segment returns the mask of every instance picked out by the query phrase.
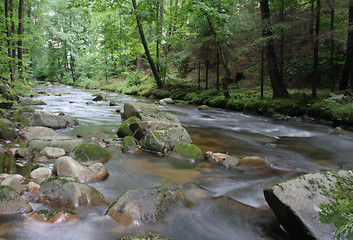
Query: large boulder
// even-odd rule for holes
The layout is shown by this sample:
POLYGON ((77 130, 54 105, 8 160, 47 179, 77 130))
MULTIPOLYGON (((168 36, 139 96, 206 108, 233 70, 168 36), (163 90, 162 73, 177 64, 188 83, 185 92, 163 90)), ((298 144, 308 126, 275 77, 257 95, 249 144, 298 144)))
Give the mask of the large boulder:
POLYGON ((187 131, 180 124, 167 122, 155 121, 140 121, 130 125, 130 128, 134 134, 134 136, 138 141, 139 143, 144 149, 161 152, 164 149, 170 149, 174 147, 177 143, 181 142, 188 143, 193 143, 187 131))
POLYGON ((139 151, 139 148, 136 143, 136 139, 134 137, 130 136, 125 136, 127 137, 124 137, 123 141, 122 152, 125 153, 135 153, 139 151))
POLYGON ((15 127, 13 123, 10 121, 6 119, 2 118, 0 118, 0 139, 12 139, 16 137, 17 137, 17 132, 15 127))
POLYGON ((12 188, 19 194, 23 194, 23 187, 21 183, 21 182, 24 178, 24 177, 18 174, 3 174, 5 175, 3 179, 0 180, 0 185, 3 186, 8 186, 12 188))
POLYGON ((112 217, 116 221, 124 225, 139 225, 143 223, 153 223, 164 217, 166 212, 171 207, 180 204, 186 206, 192 206, 192 202, 188 199, 186 197, 183 191, 173 183, 168 183, 154 188, 138 189, 133 189, 126 192, 113 202, 105 214, 112 217))
POLYGON ((54 168, 54 172, 56 172, 57 176, 66 176, 74 178, 81 182, 86 183, 98 181, 107 177, 108 176, 108 172, 107 170, 102 163, 96 163, 89 166, 88 167, 84 166, 72 158, 68 156, 64 156, 66 157, 61 157, 55 161, 54 168))
POLYGON ((64 149, 66 153, 68 153, 72 152, 75 148, 76 147, 80 145, 84 142, 82 139, 32 139, 27 145, 28 148, 38 151, 38 152, 42 150, 46 147, 54 147, 64 149))
POLYGON ((0 186, 0 215, 16 214, 21 213, 27 213, 32 211, 33 210, 30 204, 25 201, 14 189, 8 186, 0 186))
POLYGON ((94 188, 86 184, 80 182, 73 178, 69 177, 55 177, 43 181, 40 185, 40 195, 38 201, 41 202, 56 206, 60 206, 68 208, 76 208, 80 205, 91 205, 100 203, 105 202, 105 199, 102 193, 101 193, 94 188))
POLYGON ((125 120, 120 126, 117 132, 117 135, 121 138, 123 138, 127 136, 133 136, 133 133, 130 128, 130 125, 137 122, 141 121, 138 117, 132 116, 125 120))
POLYGON ((51 128, 39 126, 34 126, 30 127, 27 127, 23 129, 19 132, 19 135, 26 140, 30 140, 35 138, 38 139, 69 139, 69 137, 67 136, 65 136, 57 132, 51 128))
POLYGON ((127 119, 134 116, 139 118, 140 120, 145 121, 158 121, 176 123, 180 124, 180 123, 177 117, 172 114, 163 111, 156 105, 137 102, 128 102, 124 104, 124 110, 122 116, 123 119, 127 119))
POLYGON ((329 240, 333 239, 333 234, 341 224, 345 224, 349 221, 343 217, 350 212, 352 208, 352 186, 353 178, 352 171, 340 170, 342 171, 333 171, 308 174, 276 184, 264 189, 264 193, 266 200, 284 228, 299 239, 320 239, 329 240))
POLYGON ((44 113, 40 113, 38 114, 34 114, 30 120, 29 126, 41 126, 48 127, 54 129, 59 129, 76 126, 78 125, 78 121, 77 119, 70 116, 62 113, 58 115, 52 115, 44 113))

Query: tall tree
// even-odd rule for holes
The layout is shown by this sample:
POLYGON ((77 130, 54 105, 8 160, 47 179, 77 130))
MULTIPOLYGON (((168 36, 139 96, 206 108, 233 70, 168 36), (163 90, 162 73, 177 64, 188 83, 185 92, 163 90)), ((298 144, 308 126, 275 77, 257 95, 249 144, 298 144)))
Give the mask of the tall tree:
POLYGON ((312 96, 315 97, 316 97, 317 93, 317 87, 319 79, 318 65, 319 61, 319 39, 320 31, 321 5, 321 0, 317 0, 316 3, 317 4, 316 7, 315 28, 314 47, 314 67, 313 65, 314 76, 312 86, 312 96))
POLYGON ((163 84, 159 75, 155 64, 151 56, 147 42, 145 36, 143 29, 143 28, 139 15, 136 0, 132 0, 133 7, 135 11, 135 14, 141 40, 144 47, 146 56, 150 65, 153 75, 159 89, 163 88, 163 84))
POLYGON ((264 22, 264 26, 263 31, 264 31, 264 35, 267 39, 266 38, 266 43, 265 50, 268 68, 268 70, 270 77, 271 84, 273 92, 273 98, 277 98, 286 97, 289 95, 287 90, 284 84, 279 71, 278 66, 274 45, 273 38, 273 34, 271 29, 270 14, 269 5, 268 0, 261 0, 260 3, 261 11, 261 15, 264 22))
POLYGON ((18 34, 18 39, 19 37, 18 44, 18 66, 20 75, 22 74, 23 58, 23 45, 24 23, 24 0, 19 0, 19 8, 18 13, 19 11, 18 34))
POLYGON ((348 86, 349 80, 349 76, 351 76, 351 87, 353 88, 353 37, 353 0, 349 0, 349 24, 348 33, 347 44, 346 57, 344 66, 342 76, 340 83, 340 89, 343 90, 347 88, 348 86))

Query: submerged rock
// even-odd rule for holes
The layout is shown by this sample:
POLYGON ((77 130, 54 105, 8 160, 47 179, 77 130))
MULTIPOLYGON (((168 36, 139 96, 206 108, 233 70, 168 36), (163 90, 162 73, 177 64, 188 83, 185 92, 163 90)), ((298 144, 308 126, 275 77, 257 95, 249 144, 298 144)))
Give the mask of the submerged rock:
POLYGON ((86 184, 80 182, 73 178, 69 177, 55 177, 46 180, 40 184, 40 191, 39 202, 47 203, 51 205, 64 207, 71 208, 76 208, 80 205, 91 205, 100 203, 105 202, 105 199, 102 193, 101 193, 94 188, 86 184))
POLYGON ((340 171, 333 171, 318 173, 308 174, 276 184, 264 189, 265 198, 271 208, 284 228, 299 239, 332 239, 333 234, 337 229, 334 224, 324 219, 331 214, 332 218, 342 222, 344 219, 340 213, 331 210, 320 216, 320 212, 325 211, 322 209, 330 209, 330 206, 334 208, 345 202, 349 203, 351 200, 346 193, 352 191, 353 171, 349 171, 342 170, 340 171))
POLYGON ((227 154, 219 153, 214 153, 211 151, 207 151, 206 154, 206 158, 209 162, 213 163, 217 163, 222 165, 227 168, 236 168, 240 163, 240 159, 234 156, 231 156, 227 154))
POLYGON ((199 161, 203 159, 203 154, 201 150, 198 146, 192 144, 179 142, 174 147, 174 148, 170 154, 170 156, 174 157, 178 159, 192 161, 192 162, 197 161, 199 161))
POLYGON ((109 149, 101 147, 99 144, 87 143, 83 143, 79 145, 74 148, 72 155, 77 161, 82 162, 105 162, 109 160, 113 155, 111 151, 109 149))
POLYGON ((89 166, 88 167, 84 166, 70 157, 66 156, 65 157, 61 157, 55 161, 54 167, 54 171, 57 175, 58 176, 66 176, 74 178, 83 183, 86 183, 98 181, 103 179, 107 177, 108 176, 108 172, 102 163, 96 163, 89 166))
POLYGON ((37 221, 54 224, 52 223, 58 223, 70 221, 79 219, 78 218, 76 212, 73 211, 68 209, 51 210, 47 209, 43 209, 43 210, 38 211, 29 215, 29 217, 37 221))
POLYGON ((145 121, 156 121, 167 122, 176 123, 180 124, 180 123, 177 117, 167 112, 162 111, 158 106, 151 104, 142 103, 136 102, 128 102, 124 104, 124 112, 122 113, 122 117, 123 119, 127 119, 130 117, 134 116, 139 118, 140 120, 145 121))
POLYGON ((142 233, 144 234, 128 235, 123 237, 122 240, 171 240, 171 238, 167 237, 157 233, 142 233))
POLYGON ((126 192, 113 202, 105 214, 112 217, 116 221, 124 225, 139 225, 145 223, 153 223, 163 218, 168 209, 179 204, 179 205, 191 207, 193 203, 187 198, 182 190, 173 183, 168 183, 154 188, 138 189, 133 189, 126 192))
POLYGON ((34 114, 30 120, 29 126, 41 126, 48 127, 54 129, 60 129, 64 128, 77 126, 79 124, 77 119, 72 117, 68 115, 58 114, 60 115, 52 115, 44 113, 40 113, 38 114, 34 114))
POLYGON ((14 189, 8 186, 0 186, 0 215, 16 214, 21 213, 27 213, 32 211, 33 210, 30 204, 25 201, 14 189))

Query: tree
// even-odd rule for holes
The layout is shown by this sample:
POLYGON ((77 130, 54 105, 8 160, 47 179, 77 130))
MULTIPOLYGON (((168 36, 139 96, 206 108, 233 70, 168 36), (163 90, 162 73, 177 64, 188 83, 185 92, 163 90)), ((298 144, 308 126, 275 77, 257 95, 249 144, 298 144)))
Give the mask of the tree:
POLYGON ((349 24, 348 33, 347 44, 346 57, 344 66, 342 76, 340 83, 340 89, 343 90, 347 88, 348 86, 349 80, 349 76, 351 76, 351 87, 353 88, 353 37, 353 0, 349 0, 349 24))
POLYGON ((143 29, 139 15, 137 6, 136 1, 137 0, 132 0, 133 7, 135 11, 136 20, 138 27, 138 28, 142 43, 144 47, 146 56, 150 65, 153 75, 159 89, 163 88, 163 84, 158 73, 156 66, 151 56, 148 46, 143 29))
POLYGON ((19 19, 18 26, 18 39, 19 37, 18 44, 18 66, 20 74, 20 75, 22 74, 23 60, 23 42, 24 26, 23 28, 24 22, 24 0, 19 0, 19 8, 18 13, 19 11, 19 16, 18 21, 19 19))
POLYGON ((318 65, 319 61, 319 44, 320 26, 320 22, 321 4, 321 0, 317 0, 316 13, 316 18, 315 20, 316 24, 315 28, 314 47, 314 68, 313 66, 314 75, 312 87, 312 97, 316 97, 317 93, 317 86, 319 79, 318 65))
POLYGON ((273 98, 279 98, 288 96, 288 92, 284 84, 279 72, 273 40, 272 36, 273 36, 271 29, 270 16, 270 12, 268 2, 268 0, 261 0, 260 2, 262 18, 264 22, 264 35, 267 39, 266 38, 266 43, 265 50, 268 68, 268 71, 270 76, 271 84, 273 92, 273 98))

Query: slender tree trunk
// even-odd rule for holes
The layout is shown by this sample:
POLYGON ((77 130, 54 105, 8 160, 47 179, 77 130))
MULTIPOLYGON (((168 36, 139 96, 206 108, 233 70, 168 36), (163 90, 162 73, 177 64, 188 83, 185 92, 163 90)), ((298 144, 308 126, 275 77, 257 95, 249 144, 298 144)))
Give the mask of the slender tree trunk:
POLYGON ((222 64, 224 68, 225 72, 225 77, 223 77, 222 82, 223 89, 223 93, 225 97, 225 99, 228 99, 230 97, 228 87, 229 80, 231 79, 231 75, 229 63, 228 63, 223 51, 222 48, 221 44, 219 40, 217 40, 217 34, 213 26, 210 16, 207 16, 209 27, 213 35, 215 42, 216 40, 218 50, 222 60, 222 64))
POLYGON ((5 0, 5 7, 4 5, 5 9, 5 23, 6 29, 7 43, 8 53, 8 57, 11 57, 11 43, 10 39, 11 35, 9 20, 9 4, 8 0, 5 0))
POLYGON ((72 55, 72 53, 70 53, 70 67, 72 75, 73 82, 75 83, 77 79, 75 69, 75 59, 72 55))
POLYGON ((261 87, 261 98, 265 97, 264 96, 264 46, 262 46, 261 49, 261 67, 260 74, 261 76, 260 75, 261 87))
MULTIPOLYGON (((281 30, 280 49, 280 75, 283 80, 284 74, 283 75, 284 68, 284 35, 284 29, 282 26, 281 30)), ((280 16, 280 20, 283 25, 284 23, 284 0, 281 0, 280 16)))
POLYGON ((198 68, 198 89, 200 92, 201 88, 201 63, 199 63, 198 68))
POLYGON ((11 24, 9 25, 11 26, 10 31, 10 47, 11 55, 10 53, 11 61, 10 71, 11 73, 11 81, 13 81, 15 77, 15 66, 16 52, 14 40, 11 40, 11 39, 15 33, 14 14, 14 5, 13 0, 9 0, 9 19, 11 24))
POLYGON ((18 38, 19 36, 18 45, 18 68, 21 78, 22 76, 23 58, 23 40, 24 29, 23 25, 24 17, 24 0, 19 0, 19 14, 18 33, 18 38))
POLYGON ((321 0, 317 0, 316 13, 316 17, 314 45, 314 65, 313 67, 314 75, 312 87, 312 97, 316 97, 317 95, 317 87, 319 79, 318 65, 319 61, 319 42, 320 26, 320 22, 321 4, 321 0))
POLYGON ((330 31, 331 29, 330 38, 330 64, 329 75, 331 83, 331 91, 334 91, 335 87, 334 67, 334 46, 335 48, 334 41, 334 27, 335 9, 335 0, 328 0, 329 5, 330 9, 330 31))
POLYGON ((273 98, 279 98, 288 96, 288 92, 284 84, 279 72, 277 60, 273 41, 272 37, 273 35, 271 30, 270 15, 268 0, 261 0, 260 2, 262 19, 263 19, 265 23, 263 31, 265 37, 267 37, 265 49, 266 56, 268 67, 268 71, 270 76, 271 84, 273 91, 273 98))
POLYGON ((216 86, 218 91, 219 89, 219 77, 220 73, 219 69, 220 71, 219 66, 219 59, 220 61, 219 56, 219 51, 217 48, 216 57, 216 86))
POLYGON ((349 77, 351 74, 351 86, 353 89, 353 71, 352 67, 353 63, 353 52, 352 54, 353 48, 353 0, 349 0, 349 25, 348 32, 347 47, 345 63, 342 76, 340 83, 340 89, 343 90, 347 88, 348 87, 349 77))
POLYGON ((209 49, 207 46, 206 52, 207 50, 207 55, 205 65, 205 89, 208 89, 209 72, 209 49))
POLYGON ((136 0, 132 0, 133 7, 135 11, 137 24, 138 26, 139 32, 141 39, 143 45, 145 50, 146 56, 150 65, 152 72, 158 88, 160 89, 163 88, 163 84, 161 80, 157 70, 154 62, 151 56, 144 33, 143 28, 141 23, 140 18, 137 11, 137 7, 136 0))

